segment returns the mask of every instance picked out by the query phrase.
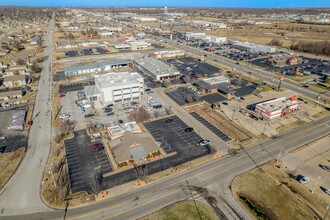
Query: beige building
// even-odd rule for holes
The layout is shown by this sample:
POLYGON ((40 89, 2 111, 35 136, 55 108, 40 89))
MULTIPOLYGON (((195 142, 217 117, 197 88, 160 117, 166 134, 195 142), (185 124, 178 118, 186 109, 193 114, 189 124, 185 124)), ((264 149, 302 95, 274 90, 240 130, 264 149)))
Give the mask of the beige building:
POLYGON ((118 165, 126 162, 127 164, 133 162, 146 160, 154 155, 160 155, 160 149, 152 139, 145 132, 141 133, 137 133, 135 134, 130 131, 126 131, 121 138, 111 142, 110 147, 113 153, 114 158, 118 165))
POLYGON ((0 100, 8 101, 10 99, 15 99, 22 98, 22 91, 20 90, 16 90, 12 91, 0 92, 0 100))
POLYGON ((15 87, 20 87, 26 85, 26 76, 24 75, 14 75, 12 76, 8 76, 4 77, 4 79, 3 83, 4 87, 10 88, 15 87))

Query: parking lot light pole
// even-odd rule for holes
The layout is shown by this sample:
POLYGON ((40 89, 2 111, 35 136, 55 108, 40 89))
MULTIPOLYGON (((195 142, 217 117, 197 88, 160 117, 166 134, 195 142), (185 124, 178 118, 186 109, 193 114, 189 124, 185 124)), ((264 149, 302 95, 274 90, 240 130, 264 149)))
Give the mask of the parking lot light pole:
POLYGON ((312 190, 312 192, 313 194, 316 187, 317 186, 319 181, 321 177, 322 176, 318 176, 317 180, 312 190))
POLYGON ((328 204, 326 208, 326 212, 324 218, 323 216, 323 220, 326 220, 328 214, 330 210, 330 204, 328 204))
POLYGON ((52 177, 55 188, 57 188, 57 186, 53 172, 53 167, 51 167, 53 166, 49 167, 49 173, 52 177))
POLYGON ((201 220, 202 220, 201 214, 198 208, 195 200, 189 185, 188 181, 186 179, 187 186, 190 192, 192 198, 197 211, 201 220))
POLYGON ((281 148, 278 156, 277 161, 278 162, 280 161, 281 153, 282 155, 282 150, 284 150, 284 148, 281 148))

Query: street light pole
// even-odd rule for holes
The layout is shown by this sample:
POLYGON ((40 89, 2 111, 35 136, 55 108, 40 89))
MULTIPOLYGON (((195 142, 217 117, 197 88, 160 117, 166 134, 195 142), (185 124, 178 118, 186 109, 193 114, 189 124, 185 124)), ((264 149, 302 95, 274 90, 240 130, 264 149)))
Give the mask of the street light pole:
POLYGON ((197 206, 196 202, 194 198, 191 190, 189 184, 187 180, 186 179, 187 186, 190 192, 192 198, 197 211, 201 220, 202 220, 201 214, 197 206))
POLYGON ((277 159, 277 162, 279 162, 282 152, 283 149, 284 151, 284 148, 281 148, 277 159))
POLYGON ((317 180, 313 188, 312 192, 313 194, 316 187, 317 186, 319 181, 321 177, 322 176, 318 176, 317 180))
POLYGON ((53 172, 53 167, 49 167, 49 173, 52 177, 55 188, 57 188, 57 186, 53 172))

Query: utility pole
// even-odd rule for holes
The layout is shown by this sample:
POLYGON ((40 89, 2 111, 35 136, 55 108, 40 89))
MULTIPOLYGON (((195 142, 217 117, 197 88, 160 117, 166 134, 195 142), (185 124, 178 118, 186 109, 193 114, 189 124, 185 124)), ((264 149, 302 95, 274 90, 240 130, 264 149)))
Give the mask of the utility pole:
POLYGON ((266 118, 264 128, 262 134, 264 135, 265 134, 266 126, 268 122, 268 120, 266 118))
POLYGON ((328 204, 326 208, 327 211, 326 212, 324 218, 323 216, 323 220, 326 220, 328 214, 330 209, 330 204, 328 204))
POLYGON ((317 180, 312 190, 312 192, 313 194, 316 187, 317 186, 319 181, 321 177, 322 176, 318 176, 317 180))
POLYGON ((57 186, 53 172, 53 167, 51 167, 53 166, 49 167, 49 173, 52 177, 55 188, 57 188, 57 186))
POLYGON ((277 161, 278 162, 280 161, 281 153, 282 155, 282 150, 284 150, 284 148, 281 148, 278 156, 277 161))
POLYGON ((201 214, 197 206, 196 202, 194 198, 191 190, 189 184, 187 180, 186 179, 187 186, 190 192, 192 198, 197 211, 201 220, 202 220, 201 214))

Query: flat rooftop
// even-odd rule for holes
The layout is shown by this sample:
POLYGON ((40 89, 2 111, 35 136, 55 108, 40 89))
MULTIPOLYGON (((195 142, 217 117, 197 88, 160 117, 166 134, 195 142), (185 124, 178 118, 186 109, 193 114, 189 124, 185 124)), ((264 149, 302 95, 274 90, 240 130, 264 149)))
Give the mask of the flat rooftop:
POLYGON ((150 72, 155 75, 162 75, 166 74, 169 75, 173 75, 180 74, 176 68, 172 67, 171 67, 165 63, 159 60, 147 57, 146 57, 136 60, 136 62, 141 66, 146 69, 150 72))
POLYGON ((101 75, 95 76, 95 82, 99 87, 100 88, 107 87, 111 87, 118 86, 135 83, 139 83, 143 81, 143 77, 139 74, 136 72, 128 73, 130 72, 120 72, 118 73, 110 73, 105 75, 101 75))
POLYGON ((261 103, 257 104, 256 108, 261 108, 269 112, 271 112, 284 109, 289 107, 291 106, 299 103, 295 97, 288 98, 286 97, 282 97, 280 98, 279 98, 261 103))

